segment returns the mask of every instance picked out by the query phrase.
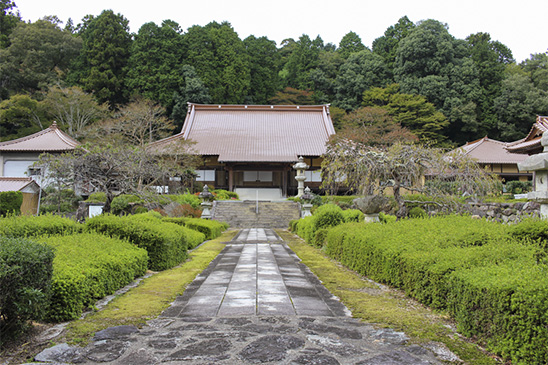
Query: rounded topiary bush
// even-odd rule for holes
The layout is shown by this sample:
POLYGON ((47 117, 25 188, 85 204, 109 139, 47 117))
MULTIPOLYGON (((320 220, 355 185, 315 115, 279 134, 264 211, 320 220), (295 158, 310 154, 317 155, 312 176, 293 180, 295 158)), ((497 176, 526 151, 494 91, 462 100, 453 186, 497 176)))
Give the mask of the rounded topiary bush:
POLYGON ((315 220, 315 228, 318 229, 332 227, 344 223, 344 219, 343 210, 339 206, 332 204, 326 204, 321 206, 316 210, 314 214, 315 220))

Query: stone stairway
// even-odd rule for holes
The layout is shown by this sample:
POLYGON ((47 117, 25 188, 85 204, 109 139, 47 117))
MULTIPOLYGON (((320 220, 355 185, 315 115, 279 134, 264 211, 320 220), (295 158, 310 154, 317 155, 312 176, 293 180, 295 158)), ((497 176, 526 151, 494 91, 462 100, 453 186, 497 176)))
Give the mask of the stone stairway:
POLYGON ((271 202, 259 201, 258 206, 258 214, 256 210, 257 206, 255 201, 216 201, 213 206, 212 215, 214 220, 227 222, 233 228, 288 228, 290 220, 300 219, 300 204, 295 202, 288 201, 278 202, 271 202))

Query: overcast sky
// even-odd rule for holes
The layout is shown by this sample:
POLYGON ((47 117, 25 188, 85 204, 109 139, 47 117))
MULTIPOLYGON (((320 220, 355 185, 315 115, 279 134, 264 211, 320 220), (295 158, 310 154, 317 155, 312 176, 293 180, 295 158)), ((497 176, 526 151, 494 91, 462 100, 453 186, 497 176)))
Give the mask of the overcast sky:
POLYGON ((193 25, 205 25, 211 21, 229 21, 242 39, 249 35, 266 36, 280 44, 283 39, 290 38, 296 39, 304 33, 313 38, 320 34, 325 43, 337 44, 348 31, 355 31, 366 46, 371 47, 372 41, 383 34, 385 30, 406 15, 414 22, 426 19, 434 19, 448 24, 450 33, 461 40, 474 33, 485 32, 511 49, 516 60, 521 62, 533 53, 545 53, 548 48, 547 24, 548 0, 457 0, 336 0, 328 1, 278 0, 272 1, 248 0, 159 0, 147 1, 125 0, 95 0, 91 1, 71 0, 14 0, 24 20, 34 21, 46 15, 57 15, 63 22, 71 17, 76 25, 86 14, 99 15, 103 9, 111 9, 127 18, 132 32, 137 32, 141 25, 151 21, 159 24, 166 19, 175 20, 185 30, 193 25))

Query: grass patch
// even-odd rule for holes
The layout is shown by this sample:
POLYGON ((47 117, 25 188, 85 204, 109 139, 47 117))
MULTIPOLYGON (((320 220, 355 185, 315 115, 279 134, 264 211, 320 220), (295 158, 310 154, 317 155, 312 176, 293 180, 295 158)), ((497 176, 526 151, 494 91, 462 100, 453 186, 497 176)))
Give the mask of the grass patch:
POLYGON ((443 343, 462 360, 467 363, 480 364, 495 364, 500 363, 482 350, 479 346, 460 336, 452 329, 454 324, 448 316, 440 312, 435 312, 415 301, 405 296, 402 292, 381 286, 344 267, 339 263, 326 256, 320 249, 312 247, 296 236, 286 231, 276 231, 302 261, 323 283, 329 291, 338 297, 351 310, 354 317, 375 324, 380 327, 390 327, 406 333, 411 338, 410 342, 419 344, 433 341, 443 343))
POLYGON ((226 246, 221 243, 231 240, 237 231, 227 231, 215 240, 208 241, 194 250, 189 252, 189 259, 177 267, 158 273, 144 280, 139 286, 116 298, 106 306, 104 310, 89 315, 83 319, 69 323, 64 340, 72 344, 86 345, 95 332, 114 326, 123 325, 133 325, 139 327, 143 326, 148 320, 155 318, 170 305, 177 296, 182 294, 186 288, 209 264, 221 251, 226 246))

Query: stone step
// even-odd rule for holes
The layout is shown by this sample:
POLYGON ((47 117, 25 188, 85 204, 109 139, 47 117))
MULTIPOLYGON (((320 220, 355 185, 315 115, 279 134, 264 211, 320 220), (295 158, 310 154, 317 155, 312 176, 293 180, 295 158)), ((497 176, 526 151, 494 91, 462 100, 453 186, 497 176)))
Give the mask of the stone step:
POLYGON ((219 201, 214 203, 212 211, 213 219, 226 222, 232 227, 237 228, 251 228, 255 227, 270 228, 287 228, 290 220, 296 219, 300 218, 300 204, 286 201, 280 202, 258 202, 258 214, 257 211, 257 203, 252 201, 219 201))

